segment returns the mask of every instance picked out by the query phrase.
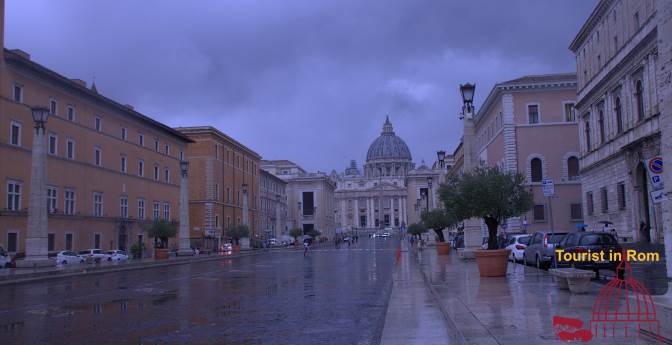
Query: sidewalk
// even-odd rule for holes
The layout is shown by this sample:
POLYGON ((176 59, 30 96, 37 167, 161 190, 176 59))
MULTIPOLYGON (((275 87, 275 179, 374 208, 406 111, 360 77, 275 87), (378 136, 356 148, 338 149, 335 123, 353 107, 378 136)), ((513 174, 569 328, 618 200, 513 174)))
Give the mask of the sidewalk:
POLYGON ((74 264, 66 266, 59 265, 54 267, 30 269, 0 269, 0 286, 12 284, 24 283, 38 281, 48 279, 54 279, 89 274, 97 274, 142 269, 156 267, 161 267, 207 261, 227 259, 258 254, 266 251, 264 250, 251 250, 233 254, 218 254, 175 257, 171 257, 166 260, 156 260, 152 258, 147 258, 140 260, 131 260, 124 262, 104 262, 97 264, 74 264))
MULTIPOLYGON (((468 344, 488 345, 493 344, 568 344, 558 338, 553 329, 552 320, 554 316, 576 318, 583 321, 583 328, 589 328, 589 321, 592 316, 592 310, 597 294, 603 286, 594 282, 591 293, 583 295, 571 294, 567 291, 558 289, 552 277, 547 272, 518 264, 509 263, 507 278, 480 278, 475 260, 467 261, 460 260, 454 251, 448 256, 437 256, 433 246, 417 253, 417 259, 430 289, 437 295, 441 307, 464 337, 468 344)), ((638 335, 632 328, 628 339, 622 335, 615 337, 599 335, 593 337, 589 344, 662 344, 651 337, 638 335)), ((672 338, 672 308, 663 303, 669 296, 654 297, 661 328, 661 335, 667 338, 672 338)))
POLYGON ((447 326, 447 320, 438 306, 436 300, 428 288, 413 253, 408 251, 407 244, 402 241, 401 259, 398 263, 393 276, 393 286, 385 320, 381 341, 381 345, 432 345, 461 344, 456 338, 460 335, 455 332, 451 335, 447 326))

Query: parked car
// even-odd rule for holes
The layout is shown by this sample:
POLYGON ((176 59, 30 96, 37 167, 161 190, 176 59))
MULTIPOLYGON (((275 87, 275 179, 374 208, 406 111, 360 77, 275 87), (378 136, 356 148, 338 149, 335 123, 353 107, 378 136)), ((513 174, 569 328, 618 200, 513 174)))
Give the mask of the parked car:
POLYGON ((278 242, 276 238, 273 238, 269 239, 269 243, 268 241, 269 246, 274 247, 278 245, 278 242))
POLYGON ((619 263, 618 261, 609 261, 609 252, 621 252, 621 247, 612 233, 604 232, 578 232, 567 235, 556 247, 571 253, 598 253, 603 252, 605 260, 599 261, 586 260, 578 262, 567 262, 561 260, 557 262, 558 267, 567 267, 572 266, 576 268, 583 269, 594 270, 599 277, 599 269, 611 269, 615 270, 619 263))
POLYGON ((83 263, 85 262, 85 258, 71 251, 61 251, 59 252, 58 252, 55 258, 57 264, 65 265, 70 264, 78 264, 83 263))
POLYGON ((117 261, 117 262, 121 261, 125 261, 129 259, 129 258, 125 251, 121 250, 111 250, 106 253, 108 262, 109 261, 117 261))
POLYGON ((523 261, 523 257, 525 249, 532 235, 524 234, 513 234, 509 236, 507 236, 509 239, 505 248, 511 250, 509 260, 515 262, 519 262, 523 261))
POLYGON ((386 238, 391 236, 392 235, 388 232, 384 232, 381 236, 381 237, 386 238))
POLYGON ((232 251, 233 248, 231 243, 224 243, 223 246, 223 250, 226 251, 232 251))
POLYGON ((98 262, 103 261, 108 259, 107 254, 105 254, 102 250, 98 249, 89 249, 85 250, 81 250, 79 251, 79 255, 83 257, 87 262, 92 261, 98 262))
POLYGON ((554 249, 557 244, 563 240, 568 233, 566 232, 556 232, 552 233, 549 231, 540 231, 535 233, 534 233, 530 239, 528 244, 524 251, 523 260, 526 265, 534 264, 538 268, 547 268, 551 263, 554 256, 555 256, 554 249))
POLYGON ((0 268, 10 268, 11 266, 11 258, 8 252, 1 246, 0 247, 0 268))

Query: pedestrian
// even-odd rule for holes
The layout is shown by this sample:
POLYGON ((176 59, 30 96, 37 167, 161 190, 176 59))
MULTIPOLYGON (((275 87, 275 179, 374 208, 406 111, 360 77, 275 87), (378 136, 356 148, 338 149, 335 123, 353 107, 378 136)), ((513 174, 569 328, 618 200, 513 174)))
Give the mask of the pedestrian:
POLYGON ((309 242, 306 238, 303 243, 304 247, 304 257, 306 256, 309 248, 309 242))

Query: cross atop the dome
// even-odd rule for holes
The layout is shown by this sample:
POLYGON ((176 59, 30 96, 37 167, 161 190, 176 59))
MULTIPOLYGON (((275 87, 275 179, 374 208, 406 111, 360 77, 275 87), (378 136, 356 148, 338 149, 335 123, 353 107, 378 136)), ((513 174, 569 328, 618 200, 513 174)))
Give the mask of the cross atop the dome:
POLYGON ((389 133, 394 134, 393 127, 390 121, 389 120, 389 115, 386 115, 386 120, 383 127, 383 133, 389 133))

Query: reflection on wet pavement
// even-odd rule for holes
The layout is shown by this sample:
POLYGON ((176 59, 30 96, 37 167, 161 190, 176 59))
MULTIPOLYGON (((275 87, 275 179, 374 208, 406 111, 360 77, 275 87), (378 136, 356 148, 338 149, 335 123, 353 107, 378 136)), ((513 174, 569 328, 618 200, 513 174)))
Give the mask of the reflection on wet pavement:
POLYGON ((74 277, 37 283, 0 287, 0 338, 3 344, 75 344, 79 343, 152 344, 220 343, 241 344, 378 344, 391 288, 391 274, 394 262, 394 240, 361 239, 358 245, 351 248, 313 250, 304 258, 302 251, 282 251, 231 259, 140 270, 74 277))

